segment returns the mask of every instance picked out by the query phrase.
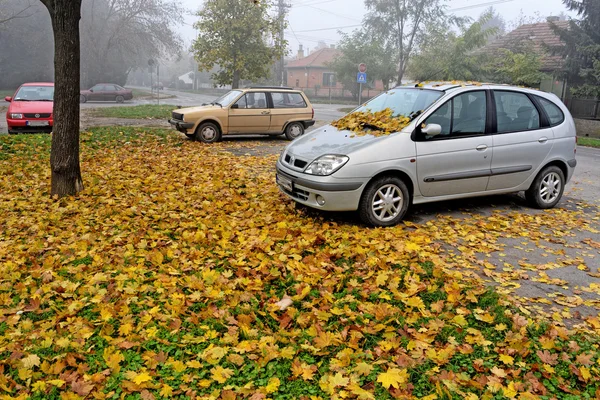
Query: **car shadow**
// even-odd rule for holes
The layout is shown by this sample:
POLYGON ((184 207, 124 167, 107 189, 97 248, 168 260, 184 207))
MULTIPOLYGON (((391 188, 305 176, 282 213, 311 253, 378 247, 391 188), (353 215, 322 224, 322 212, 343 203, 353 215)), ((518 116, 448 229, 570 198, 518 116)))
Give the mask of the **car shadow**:
MULTIPOLYGON (((404 221, 418 224, 422 224, 434 219, 441 215, 459 218, 476 215, 487 218, 497 212, 522 211, 528 213, 539 213, 543 210, 531 208, 522 194, 518 193, 507 194, 486 196, 413 205, 405 217, 404 221)), ((358 225, 368 227, 360 219, 357 212, 338 212, 318 210, 296 203, 297 210, 308 217, 344 225, 358 225)), ((577 208, 578 200, 567 197, 563 197, 557 207, 567 209, 577 208)))

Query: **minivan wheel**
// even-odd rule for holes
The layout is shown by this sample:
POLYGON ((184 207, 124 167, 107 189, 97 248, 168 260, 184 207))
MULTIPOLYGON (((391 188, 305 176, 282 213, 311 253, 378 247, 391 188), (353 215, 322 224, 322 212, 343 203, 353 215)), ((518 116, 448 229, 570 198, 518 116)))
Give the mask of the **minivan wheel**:
POLYGON ((196 131, 195 136, 196 140, 209 144, 217 142, 221 140, 221 133, 218 127, 214 123, 206 122, 200 125, 199 125, 196 131))
POLYGON ((384 176, 373 181, 368 185, 363 194, 359 207, 359 214, 364 223, 371 225, 384 227, 396 225, 405 215, 408 209, 410 201, 408 189, 406 185, 400 178, 391 176, 384 176))
POLYGON ((286 138, 291 141, 295 139, 304 134, 304 128, 303 124, 296 122, 294 122, 289 124, 286 128, 285 133, 286 138))
POLYGON ((532 207, 543 209, 553 208, 560 200, 564 191, 565 181, 563 172, 558 166, 548 166, 541 171, 537 176, 529 189, 525 192, 526 198, 532 207))
POLYGON ((116 96, 116 99, 115 99, 117 103, 123 103, 124 101, 124 97, 119 95, 120 96, 116 96))

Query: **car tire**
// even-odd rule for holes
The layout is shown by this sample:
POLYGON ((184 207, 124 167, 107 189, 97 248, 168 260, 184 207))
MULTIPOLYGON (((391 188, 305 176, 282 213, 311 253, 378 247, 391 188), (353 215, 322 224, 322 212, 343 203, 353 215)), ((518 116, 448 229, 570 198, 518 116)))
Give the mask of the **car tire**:
POLYGON ((211 122, 206 122, 199 125, 196 130, 195 135, 195 139, 204 143, 211 144, 217 142, 221 140, 221 133, 219 127, 215 124, 211 122))
POLYGON ((395 225, 399 223, 407 213, 410 202, 409 191, 404 181, 398 177, 392 176, 384 176, 374 180, 368 184, 361 198, 359 206, 359 214, 362 221, 369 225, 381 227, 386 227, 395 225))
POLYGON ((82 104, 87 102, 87 99, 85 95, 80 95, 80 103, 82 104))
POLYGON ((292 141, 299 137, 303 135, 305 130, 303 124, 298 122, 293 122, 289 124, 288 124, 285 130, 285 135, 288 140, 292 141))
POLYGON ((120 95, 118 96, 116 96, 115 101, 118 103, 123 103, 124 101, 124 97, 120 95))
POLYGON ((536 177, 530 187, 525 193, 526 198, 528 202, 532 207, 542 209, 547 209, 555 207, 560 200, 564 191, 565 183, 565 179, 563 171, 558 166, 548 166, 541 171, 536 177))

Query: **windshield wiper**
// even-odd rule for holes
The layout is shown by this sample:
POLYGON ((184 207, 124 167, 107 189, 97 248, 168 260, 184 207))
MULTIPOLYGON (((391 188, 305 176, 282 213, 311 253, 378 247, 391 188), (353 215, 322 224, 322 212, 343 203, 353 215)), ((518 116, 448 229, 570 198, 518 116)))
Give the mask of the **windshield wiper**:
POLYGON ((53 102, 53 99, 41 99, 36 101, 44 101, 45 102, 46 101, 53 102))
POLYGON ((218 102, 214 102, 210 104, 215 105, 219 105, 222 109, 223 107, 223 105, 218 102))
POLYGON ((34 100, 26 99, 17 98, 13 100, 18 101, 29 101, 27 102, 32 101, 34 100))

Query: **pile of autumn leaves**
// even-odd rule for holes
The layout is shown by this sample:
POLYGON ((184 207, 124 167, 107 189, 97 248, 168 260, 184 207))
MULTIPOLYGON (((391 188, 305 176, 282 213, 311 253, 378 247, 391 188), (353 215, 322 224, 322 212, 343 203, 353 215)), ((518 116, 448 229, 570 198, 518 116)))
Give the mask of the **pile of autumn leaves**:
POLYGON ((387 108, 377 112, 365 111, 359 111, 353 112, 336 121, 332 122, 332 125, 341 131, 348 130, 354 132, 356 136, 363 136, 368 134, 375 136, 383 136, 400 131, 411 123, 411 118, 403 116, 396 116, 390 108, 387 108))
MULTIPOLYGON (((304 214, 278 193, 271 171, 276 157, 233 156, 229 150, 251 144, 226 143, 208 147, 178 138, 164 138, 144 132, 138 140, 83 147, 83 167, 86 189, 77 199, 49 200, 46 147, 28 154, 27 145, 14 149, 14 155, 0 161, 0 215, 0 356, 0 387, 2 398, 118 398, 134 393, 145 399, 173 397, 211 399, 443 398, 492 399, 594 398, 600 396, 598 339, 525 318, 504 300, 457 271, 446 270, 437 254, 433 228, 427 236, 402 226, 386 229, 367 229, 357 224, 340 224, 304 214)), ((84 134, 84 143, 91 143, 99 133, 84 134)))

